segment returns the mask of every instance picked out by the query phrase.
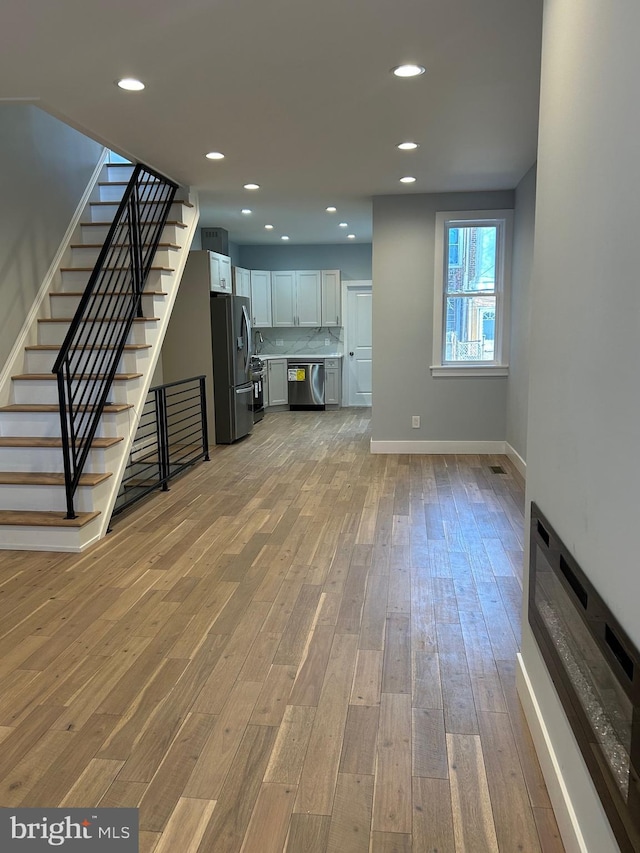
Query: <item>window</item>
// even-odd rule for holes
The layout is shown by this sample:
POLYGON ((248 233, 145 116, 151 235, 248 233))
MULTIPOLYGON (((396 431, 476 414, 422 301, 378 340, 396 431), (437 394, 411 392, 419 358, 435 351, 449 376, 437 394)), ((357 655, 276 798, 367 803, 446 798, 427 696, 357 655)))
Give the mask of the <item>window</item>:
POLYGON ((511 251, 512 210, 496 211, 450 212, 436 214, 436 242, 434 296, 434 335, 432 372, 433 376, 456 375, 507 375, 508 315, 508 291, 511 251))
POLYGON ((448 232, 448 258, 449 268, 460 265, 460 229, 451 227, 448 232))

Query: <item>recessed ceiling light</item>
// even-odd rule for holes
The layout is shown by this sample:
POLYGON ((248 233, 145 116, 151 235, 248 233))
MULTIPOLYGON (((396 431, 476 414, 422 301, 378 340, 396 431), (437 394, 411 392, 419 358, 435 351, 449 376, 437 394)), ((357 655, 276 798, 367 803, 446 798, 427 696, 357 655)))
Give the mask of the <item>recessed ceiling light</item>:
POLYGON ((426 69, 423 66, 414 64, 402 64, 391 69, 393 74, 396 76, 405 78, 418 76, 424 74, 426 69))
POLYGON ((326 208, 327 213, 328 212, 333 213, 337 211, 337 208, 334 206, 330 206, 326 208))
POLYGON ((356 234, 351 234, 347 235, 348 240, 349 239, 355 239, 356 234))
POLYGON ((405 176, 400 179, 400 182, 405 183, 412 183, 416 181, 416 178, 412 176, 405 176))
POLYGON ((340 222, 342 223, 339 223, 339 227, 344 228, 348 227, 348 223, 344 222, 340 222))
POLYGON ((211 151, 213 152, 210 152, 205 155, 207 159, 214 160, 219 160, 224 159, 224 154, 220 152, 215 151, 211 151))
POLYGON ((248 190, 257 190, 260 188, 258 184, 253 183, 249 183, 244 185, 244 188, 248 190))
POLYGON ((242 208, 241 213, 245 215, 249 215, 253 212, 252 211, 251 209, 243 209, 242 208))
POLYGON ((397 145, 397 148, 401 150, 413 150, 419 147, 418 143, 407 141, 408 142, 403 142, 397 145))
POLYGON ((285 235, 282 235, 281 238, 283 240, 289 240, 289 236, 285 235))
POLYGON ((271 224, 267 224, 263 227, 267 230, 273 230, 274 226, 271 224))
POLYGON ((141 81, 134 78, 124 78, 118 81, 117 80, 117 85, 121 88, 128 91, 140 91, 144 89, 145 85, 141 81))

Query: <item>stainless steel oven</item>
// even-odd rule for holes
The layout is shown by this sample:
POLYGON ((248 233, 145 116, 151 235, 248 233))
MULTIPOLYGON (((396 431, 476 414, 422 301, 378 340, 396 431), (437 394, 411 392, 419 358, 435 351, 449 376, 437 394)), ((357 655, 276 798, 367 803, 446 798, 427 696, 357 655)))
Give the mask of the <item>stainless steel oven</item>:
POLYGON ((264 362, 256 356, 252 356, 250 370, 250 376, 252 384, 252 402, 253 422, 256 423, 264 417, 265 408, 264 407, 264 372, 265 374, 264 362))

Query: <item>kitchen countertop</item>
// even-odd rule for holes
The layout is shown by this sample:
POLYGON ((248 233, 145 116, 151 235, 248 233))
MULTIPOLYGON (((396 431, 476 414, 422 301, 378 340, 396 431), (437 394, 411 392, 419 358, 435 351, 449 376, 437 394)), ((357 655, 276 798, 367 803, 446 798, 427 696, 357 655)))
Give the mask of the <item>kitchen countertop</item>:
POLYGON ((273 354, 261 353, 257 355, 261 360, 280 359, 284 358, 288 360, 303 359, 320 359, 343 358, 343 353, 283 353, 273 354))

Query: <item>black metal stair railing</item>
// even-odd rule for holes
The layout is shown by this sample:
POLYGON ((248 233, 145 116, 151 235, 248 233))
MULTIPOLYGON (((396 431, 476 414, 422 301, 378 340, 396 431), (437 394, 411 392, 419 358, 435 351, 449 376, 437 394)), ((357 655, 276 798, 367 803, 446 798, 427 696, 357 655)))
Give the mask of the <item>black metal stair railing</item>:
POLYGON ((53 368, 57 377, 67 511, 67 518, 75 518, 74 497, 91 448, 134 319, 142 315, 141 307, 143 291, 178 185, 146 166, 137 163, 119 206, 103 246, 53 368))
POLYGON ((112 515, 118 514, 156 489, 168 490, 170 480, 200 460, 209 460, 205 379, 204 374, 190 378, 154 387, 149 390, 112 515))

